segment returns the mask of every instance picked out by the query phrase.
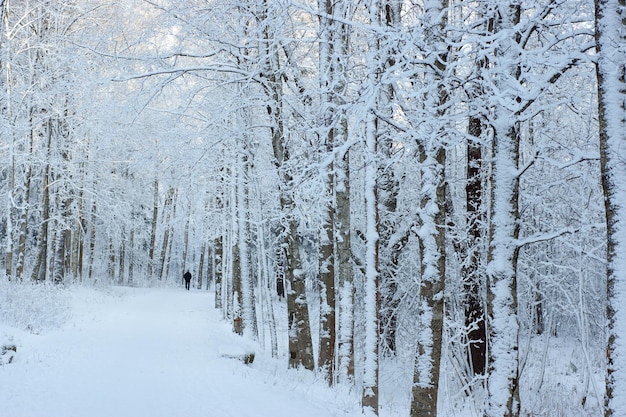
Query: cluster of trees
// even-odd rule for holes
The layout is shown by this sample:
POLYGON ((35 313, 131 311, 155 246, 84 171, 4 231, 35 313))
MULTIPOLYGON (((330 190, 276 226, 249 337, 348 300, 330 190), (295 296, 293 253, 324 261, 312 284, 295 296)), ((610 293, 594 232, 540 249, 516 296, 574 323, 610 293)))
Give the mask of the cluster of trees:
POLYGON ((380 374, 388 363, 409 365, 410 416, 434 416, 442 413, 441 384, 485 416, 514 416, 535 412, 526 399, 538 395, 544 377, 522 372, 533 356, 530 341, 547 341, 556 334, 572 338, 582 352, 580 408, 609 416, 626 412, 620 388, 626 386, 620 335, 626 333, 620 298, 624 291, 623 200, 626 93, 626 7, 623 0, 516 1, 482 0, 386 0, 293 2, 285 0, 87 1, 3 0, 0 46, 2 144, 0 230, 4 274, 8 279, 63 282, 81 281, 144 285, 179 282, 184 270, 191 269, 201 289, 214 282, 216 305, 237 332, 255 339, 293 366, 316 371, 330 384, 353 384, 361 390, 364 412, 378 415, 380 374), (607 355, 606 396, 594 376, 607 355), (594 344, 592 340, 608 340, 608 348, 594 344))

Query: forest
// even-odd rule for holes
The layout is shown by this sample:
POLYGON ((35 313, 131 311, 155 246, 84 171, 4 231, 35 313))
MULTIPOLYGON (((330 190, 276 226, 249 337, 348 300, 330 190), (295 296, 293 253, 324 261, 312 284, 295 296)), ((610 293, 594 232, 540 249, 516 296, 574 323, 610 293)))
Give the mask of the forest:
POLYGON ((214 291, 214 305, 236 333, 254 341, 291 368, 305 368, 330 387, 348 387, 360 397, 364 415, 377 415, 399 397, 403 416, 626 416, 626 226, 626 64, 626 0, 0 0, 0 282, 24 286, 182 286, 182 274, 189 269, 196 289, 214 291))

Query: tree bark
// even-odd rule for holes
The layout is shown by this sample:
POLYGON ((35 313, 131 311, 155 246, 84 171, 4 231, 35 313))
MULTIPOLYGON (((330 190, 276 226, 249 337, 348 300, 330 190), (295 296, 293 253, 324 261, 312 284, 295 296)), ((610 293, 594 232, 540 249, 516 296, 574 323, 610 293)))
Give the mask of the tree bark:
MULTIPOLYGON (((376 181, 377 171, 376 161, 377 147, 377 129, 375 116, 371 113, 367 121, 366 134, 365 191, 366 243, 365 284, 364 292, 365 296, 364 307, 365 311, 364 372, 362 394, 362 407, 369 410, 376 415, 379 415, 379 398, 378 394, 379 376, 379 324, 378 320, 379 312, 378 300, 379 296, 378 282, 379 276, 379 234, 378 201, 376 181)), ((372 7, 370 12, 376 9, 372 7)))
MULTIPOLYGON (((361 403, 365 413, 379 415, 379 338, 380 332, 378 319, 379 315, 379 227, 377 173, 377 151, 379 136, 377 118, 375 114, 376 107, 367 108, 364 123, 365 127, 364 136, 365 169, 364 178, 365 222, 366 226, 365 245, 364 310, 365 321, 364 338, 364 371, 362 389, 361 403)), ((380 40, 377 31, 372 31, 368 34, 367 42, 368 54, 366 63, 367 67, 366 94, 372 95, 364 97, 365 103, 372 103, 372 107, 378 103, 380 76, 378 69, 379 64, 380 40)), ((380 26, 381 9, 379 0, 371 0, 366 3, 369 23, 373 26, 380 26)))
MULTIPOLYGON (((503 105, 496 105, 495 114, 491 122, 493 130, 492 149, 491 209, 491 218, 487 259, 487 325, 488 347, 487 388, 487 407, 484 413, 489 417, 515 417, 520 415, 519 381, 519 326, 517 292, 517 268, 518 248, 516 243, 519 233, 519 211, 518 207, 519 189, 518 165, 519 161, 519 127, 516 121, 518 114, 503 105)), ((496 49, 496 56, 500 60, 493 73, 495 87, 506 90, 511 78, 518 79, 520 70, 518 57, 507 56, 519 47, 519 35, 515 33, 513 28, 520 20, 521 6, 513 4, 502 4, 498 6, 494 30, 497 34, 506 30, 507 36, 496 49)), ((508 92, 510 101, 518 101, 514 90, 508 92)))
POLYGON ((242 285, 241 266, 240 247, 237 239, 232 249, 232 283, 233 305, 232 309, 233 331, 240 336, 244 334, 242 314, 242 285))
POLYGON ((155 264, 156 237, 158 221, 159 193, 159 181, 155 177, 154 184, 153 216, 152 214, 151 229, 150 240, 148 258, 148 276, 151 280, 155 272, 154 270, 155 264))
POLYGON ((480 375, 484 374, 486 369, 487 341, 484 305, 485 301, 485 278, 481 259, 482 249, 479 242, 484 242, 485 229, 481 226, 485 223, 485 211, 483 204, 482 148, 479 139, 482 135, 482 120, 478 117, 470 117, 469 121, 468 132, 476 141, 470 139, 467 144, 467 165, 466 202, 467 236, 464 246, 464 255, 465 259, 462 269, 463 282, 465 293, 465 324, 468 331, 468 344, 469 361, 473 372, 480 375))
MULTIPOLYGON (((29 222, 30 204, 29 204, 31 193, 31 180, 33 172, 33 166, 32 161, 28 161, 28 170, 27 170, 22 199, 21 200, 21 215, 19 219, 19 232, 17 254, 17 259, 15 275, 18 280, 22 280, 23 276, 26 259, 27 243, 27 239, 29 231, 29 222)), ((36 134, 33 124, 33 109, 31 109, 29 113, 29 123, 31 127, 29 136, 30 142, 29 149, 29 153, 32 159, 34 147, 34 138, 36 134)))
MULTIPOLYGON (((346 4, 333 2, 329 0, 320 0, 317 7, 322 11, 319 21, 320 81, 323 122, 321 128, 326 154, 322 158, 329 158, 330 162, 326 168, 326 187, 327 201, 320 239, 320 282, 321 288, 319 368, 329 383, 333 383, 335 377, 337 336, 336 331, 337 312, 341 313, 342 308, 336 304, 338 287, 340 289, 346 279, 350 280, 351 270, 341 263, 351 261, 342 254, 350 250, 349 229, 349 211, 345 212, 345 207, 349 207, 349 180, 347 168, 341 160, 348 155, 348 151, 337 151, 337 147, 343 146, 347 139, 347 123, 345 119, 345 63, 347 51, 348 35, 347 26, 341 22, 346 16, 346 4), (340 286, 337 286, 337 272, 345 275, 339 278, 340 286), (340 199, 348 201, 341 201, 341 209, 338 208, 340 199)), ((342 337, 342 347, 341 351, 349 355, 351 337, 342 337)), ((339 374, 345 375, 349 372, 343 367, 339 374)), ((350 306, 346 305, 345 310, 351 310, 350 306)), ((342 358, 341 363, 347 361, 342 358)))
POLYGON ((94 270, 95 256, 96 234, 97 208, 97 204, 95 200, 92 202, 91 213, 90 231, 89 240, 89 263, 88 274, 89 280, 94 283, 98 279, 94 279, 93 270, 94 270))
POLYGON ((223 310, 222 296, 223 286, 222 282, 223 265, 223 238, 224 237, 220 236, 215 239, 214 244, 214 263, 215 267, 214 271, 215 277, 215 308, 219 310, 223 310))
POLYGON ((258 340, 258 332, 254 286, 251 265, 249 233, 248 187, 247 183, 248 173, 248 167, 247 146, 242 144, 244 148, 239 150, 236 187, 237 185, 237 193, 238 239, 240 258, 241 300, 243 334, 253 340, 258 340))
POLYGON ((626 346, 623 339, 626 326, 626 312, 623 297, 626 292, 626 212, 626 186, 624 182, 626 174, 626 0, 596 0, 596 31, 598 100, 601 181, 604 195, 607 233, 607 266, 606 275, 608 338, 606 353, 607 360, 604 417, 626 416, 626 346))
MULTIPOLYGON (((388 128, 380 132, 379 149, 382 159, 379 165, 378 184, 378 192, 380 203, 380 249, 381 253, 380 278, 380 319, 381 341, 383 353, 395 354, 396 348, 396 334, 398 326, 398 310, 400 302, 398 291, 398 271, 401 253, 408 240, 409 235, 408 231, 401 237, 396 236, 398 229, 397 205, 401 182, 397 180, 392 162, 397 144, 393 137, 396 132, 388 128)), ((383 14, 386 29, 393 31, 401 27, 401 12, 402 2, 395 0, 385 0, 383 14)), ((382 111, 387 118, 393 119, 394 91, 393 86, 387 85, 381 101, 382 111)), ((386 69, 392 68, 397 62, 396 51, 392 47, 388 52, 386 69)))
POLYGON ((425 19, 431 26, 425 29, 432 35, 429 45, 433 50, 436 71, 426 82, 433 83, 433 88, 425 98, 426 108, 433 104, 433 109, 426 109, 431 125, 430 130, 437 134, 418 138, 421 193, 417 219, 419 230, 418 234, 421 259, 421 278, 419 296, 419 334, 417 340, 417 357, 414 372, 411 409, 411 417, 437 417, 437 408, 442 351, 444 316, 444 291, 446 271, 446 187, 445 177, 446 155, 446 106, 449 100, 446 83, 446 74, 449 57, 446 39, 447 17, 447 0, 429 4, 425 11, 425 19))
MULTIPOLYGON (((48 242, 50 211, 50 179, 51 171, 49 162, 46 166, 44 174, 42 188, 43 192, 42 211, 42 218, 41 227, 38 240, 38 251, 37 260, 32 275, 32 281, 45 281, 47 276, 48 262, 48 242)), ((48 158, 50 158, 50 149, 52 141, 52 130, 51 123, 49 122, 46 129, 47 139, 47 146, 48 158)))
MULTIPOLYGON (((200 253, 198 269, 197 276, 197 289, 202 289, 203 279, 204 275, 205 261, 205 256, 207 249, 206 244, 203 242, 200 249, 200 253)), ((208 280, 208 273, 207 275, 207 282, 208 280)), ((208 269, 210 272, 210 267, 208 269)))
POLYGON ((164 233, 160 256, 159 260, 160 266, 157 272, 159 281, 167 280, 167 269, 170 263, 165 261, 168 259, 168 252, 170 241, 170 235, 172 227, 170 221, 173 208, 174 200, 176 194, 174 189, 170 188, 167 193, 163 209, 163 221, 164 233))
POLYGON ((129 242, 129 246, 130 250, 128 260, 128 276, 127 285, 132 287, 134 284, 133 277, 134 271, 134 247, 135 233, 135 229, 131 227, 129 242))
MULTIPOLYGON (((278 75, 280 61, 275 43, 275 34, 271 32, 271 25, 266 24, 264 28, 261 55, 266 82, 269 101, 267 107, 275 166, 278 170, 282 231, 281 235, 286 263, 285 277, 287 286, 286 290, 289 332, 289 366, 297 368, 301 366, 312 371, 315 367, 309 316, 304 273, 300 257, 298 222, 294 214, 295 202, 290 192, 292 178, 286 165, 289 160, 289 152, 285 145, 283 107, 283 95, 281 81, 278 75)), ((263 0, 264 11, 262 21, 269 18, 269 1, 263 0)))

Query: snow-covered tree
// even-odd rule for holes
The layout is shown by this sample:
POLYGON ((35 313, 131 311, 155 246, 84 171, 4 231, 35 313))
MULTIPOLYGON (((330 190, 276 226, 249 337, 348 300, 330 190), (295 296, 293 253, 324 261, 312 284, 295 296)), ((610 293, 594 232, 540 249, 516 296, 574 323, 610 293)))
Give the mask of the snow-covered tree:
POLYGON ((626 203, 624 199, 626 195, 625 183, 626 173, 624 146, 626 142, 626 5, 623 0, 597 0, 596 5, 596 38, 598 57, 597 67, 601 174, 605 199, 607 232, 607 312, 608 330, 606 390, 604 416, 617 416, 626 412, 626 399, 624 388, 626 384, 626 350, 623 342, 626 319, 623 298, 626 293, 626 263, 624 247, 626 243, 626 203))

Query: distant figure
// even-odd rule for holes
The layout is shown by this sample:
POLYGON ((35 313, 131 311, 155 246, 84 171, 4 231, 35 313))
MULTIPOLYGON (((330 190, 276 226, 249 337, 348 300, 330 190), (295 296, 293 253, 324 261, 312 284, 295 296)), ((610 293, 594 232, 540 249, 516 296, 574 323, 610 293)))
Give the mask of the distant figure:
POLYGON ((188 291, 190 288, 190 283, 192 276, 188 269, 187 272, 184 274, 185 286, 188 291))

